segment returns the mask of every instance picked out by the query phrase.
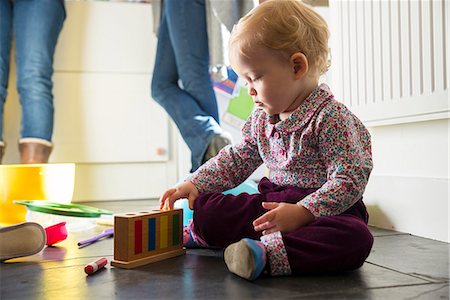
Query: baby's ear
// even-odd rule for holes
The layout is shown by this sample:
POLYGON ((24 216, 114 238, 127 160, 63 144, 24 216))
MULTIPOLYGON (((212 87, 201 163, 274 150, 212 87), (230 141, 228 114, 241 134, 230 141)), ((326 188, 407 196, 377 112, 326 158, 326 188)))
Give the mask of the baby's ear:
POLYGON ((295 52, 297 53, 292 54, 290 60, 293 69, 294 75, 296 79, 301 79, 308 72, 309 68, 308 60, 304 54, 300 52, 295 52))

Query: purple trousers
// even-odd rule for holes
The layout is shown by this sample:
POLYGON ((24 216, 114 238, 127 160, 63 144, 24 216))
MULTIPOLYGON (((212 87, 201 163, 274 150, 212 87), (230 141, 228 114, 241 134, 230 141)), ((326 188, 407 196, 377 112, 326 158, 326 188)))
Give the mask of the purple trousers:
MULTIPOLYGON (((357 269, 362 265, 369 254, 373 244, 373 237, 367 226, 368 216, 364 203, 360 200, 340 215, 320 217, 308 225, 300 228, 293 232, 282 234, 282 238, 287 252, 289 264, 293 274, 318 274, 339 272, 357 269)), ((305 189, 292 186, 279 186, 270 182, 266 177, 260 181, 258 189, 261 193, 251 195, 243 193, 236 196, 219 193, 201 193, 194 204, 193 229, 198 237, 211 247, 223 248, 244 238, 260 239, 262 233, 254 231, 252 222, 267 211, 262 207, 261 202, 279 202, 296 203, 309 194, 315 191, 315 189, 305 189)))

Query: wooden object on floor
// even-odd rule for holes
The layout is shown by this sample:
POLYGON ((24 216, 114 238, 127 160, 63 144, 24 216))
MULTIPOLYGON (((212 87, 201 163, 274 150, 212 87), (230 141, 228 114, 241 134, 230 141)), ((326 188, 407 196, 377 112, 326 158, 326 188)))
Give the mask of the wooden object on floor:
POLYGON ((116 215, 114 218, 114 258, 110 265, 121 268, 133 268, 154 262, 184 254, 182 233, 183 219, 183 209, 174 209, 176 210, 162 211, 158 210, 150 212, 141 212, 116 215))

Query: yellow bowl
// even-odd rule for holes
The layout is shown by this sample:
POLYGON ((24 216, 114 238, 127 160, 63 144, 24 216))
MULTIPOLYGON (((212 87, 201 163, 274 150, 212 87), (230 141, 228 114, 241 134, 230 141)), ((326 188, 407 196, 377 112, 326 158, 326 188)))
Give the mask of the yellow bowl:
POLYGON ((11 225, 25 221, 26 209, 23 205, 14 204, 12 200, 46 200, 66 204, 70 203, 73 195, 75 178, 75 164, 71 163, 63 163, 59 164, 33 164, 11 165, 0 165, 0 225, 11 225))

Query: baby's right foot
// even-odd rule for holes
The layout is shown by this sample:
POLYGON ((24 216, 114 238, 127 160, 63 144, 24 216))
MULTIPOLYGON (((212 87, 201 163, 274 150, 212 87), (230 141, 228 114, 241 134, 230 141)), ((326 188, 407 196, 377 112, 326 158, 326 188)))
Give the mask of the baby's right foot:
POLYGON ((225 250, 224 255, 224 259, 229 271, 243 278, 250 280, 255 280, 263 271, 266 264, 266 250, 262 242, 246 238, 228 246, 225 250))

